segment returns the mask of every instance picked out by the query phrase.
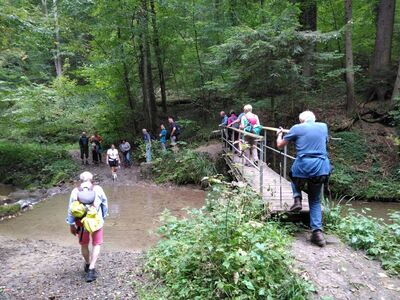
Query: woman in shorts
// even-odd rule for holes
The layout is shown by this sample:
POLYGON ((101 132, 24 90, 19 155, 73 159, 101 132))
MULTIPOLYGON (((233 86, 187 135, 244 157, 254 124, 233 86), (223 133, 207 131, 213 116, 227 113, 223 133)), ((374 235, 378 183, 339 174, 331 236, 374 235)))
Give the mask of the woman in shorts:
POLYGON ((110 149, 107 150, 107 162, 111 169, 113 181, 115 181, 117 178, 117 168, 120 164, 120 158, 119 153, 114 144, 112 144, 110 149))

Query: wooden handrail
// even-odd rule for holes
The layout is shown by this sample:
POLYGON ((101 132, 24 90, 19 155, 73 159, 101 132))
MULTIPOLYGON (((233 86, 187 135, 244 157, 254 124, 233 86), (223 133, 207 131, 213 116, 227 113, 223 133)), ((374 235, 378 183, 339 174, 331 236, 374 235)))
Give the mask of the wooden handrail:
MULTIPOLYGON (((267 130, 276 132, 280 130, 279 128, 270 127, 262 126, 263 131, 264 130, 267 130)), ((282 132, 287 133, 290 131, 287 129, 283 129, 282 132)))
POLYGON ((221 126, 221 128, 222 128, 235 131, 243 134, 246 136, 248 136, 259 140, 263 140, 264 138, 263 136, 254 134, 246 131, 241 130, 236 128, 224 126, 221 126))

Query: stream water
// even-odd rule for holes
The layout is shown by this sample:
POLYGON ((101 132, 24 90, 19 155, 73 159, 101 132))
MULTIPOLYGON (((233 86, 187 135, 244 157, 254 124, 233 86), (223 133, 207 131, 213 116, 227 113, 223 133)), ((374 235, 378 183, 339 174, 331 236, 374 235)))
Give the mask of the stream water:
MULTIPOLYGON (((176 216, 182 217, 186 214, 183 208, 200 208, 204 203, 205 195, 204 191, 187 188, 168 188, 136 185, 134 186, 113 186, 104 188, 109 201, 110 216, 105 223, 104 232, 104 248, 115 250, 145 250, 155 244, 158 239, 155 232, 159 224, 159 217, 164 210, 168 209, 176 216)), ((11 219, 0 223, 0 235, 12 238, 24 238, 48 240, 54 241, 62 245, 77 245, 77 240, 69 233, 69 229, 65 221, 69 195, 61 194, 36 205, 34 209, 23 214, 17 218, 11 219)))

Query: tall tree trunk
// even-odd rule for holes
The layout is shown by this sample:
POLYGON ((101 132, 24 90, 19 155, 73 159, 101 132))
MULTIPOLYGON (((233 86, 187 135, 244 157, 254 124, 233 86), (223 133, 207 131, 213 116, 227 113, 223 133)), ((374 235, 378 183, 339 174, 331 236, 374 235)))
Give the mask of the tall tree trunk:
POLYGON ((142 79, 142 89, 145 103, 147 107, 149 129, 150 128, 154 133, 157 129, 157 113, 156 100, 154 92, 151 58, 148 27, 148 11, 147 0, 142 0, 141 5, 142 3, 141 27, 141 61, 143 78, 142 79))
POLYGON ((237 26, 238 24, 237 16, 236 14, 237 4, 237 0, 230 0, 228 1, 229 9, 228 7, 229 11, 228 12, 230 21, 232 26, 237 26))
MULTIPOLYGON (((125 60, 125 52, 123 42, 121 35, 121 30, 119 26, 117 29, 117 36, 120 41, 120 49, 122 62, 123 72, 123 79, 128 99, 128 103, 131 110, 135 109, 136 102, 132 92, 131 82, 130 81, 129 74, 129 70, 127 64, 125 60)), ((134 131, 136 130, 135 128, 134 131)))
MULTIPOLYGON (((300 19, 301 30, 308 31, 317 31, 317 4, 316 0, 302 0, 300 6, 301 10, 300 19)), ((313 74, 312 62, 313 58, 313 54, 315 51, 315 44, 311 42, 306 45, 304 51, 305 51, 303 67, 303 75, 306 77, 311 77, 313 74)))
POLYGON ((371 66, 371 72, 373 75, 380 72, 388 69, 390 65, 391 59, 391 51, 393 31, 394 22, 395 6, 396 0, 380 0, 378 7, 377 22, 377 28, 376 33, 374 53, 373 60, 371 66))
POLYGON ((354 70, 353 61, 352 38, 352 0, 345 0, 345 21, 346 25, 345 30, 345 38, 346 60, 346 88, 347 92, 346 107, 346 112, 348 116, 352 116, 354 114, 356 107, 354 88, 354 70))
POLYGON ((63 76, 62 75, 62 66, 60 48, 60 42, 61 44, 60 37, 60 30, 58 18, 58 13, 57 0, 53 0, 53 15, 55 26, 55 53, 54 57, 56 73, 57 77, 63 76))
POLYGON ((152 22, 153 32, 153 47, 154 47, 157 64, 158 69, 159 81, 161 92, 162 109, 165 114, 167 111, 167 103, 166 88, 164 72, 164 68, 161 51, 157 22, 155 5, 154 0, 150 0, 152 22))
POLYGON ((399 65, 397 75, 395 82, 393 91, 392 96, 392 101, 394 104, 396 100, 400 98, 400 62, 399 60, 399 65))

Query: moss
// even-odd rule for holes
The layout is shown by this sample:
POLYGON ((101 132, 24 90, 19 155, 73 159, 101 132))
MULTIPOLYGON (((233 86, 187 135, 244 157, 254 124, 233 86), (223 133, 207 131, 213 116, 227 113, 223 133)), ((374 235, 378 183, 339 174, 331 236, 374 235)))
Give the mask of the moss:
POLYGON ((20 206, 17 202, 16 204, 8 205, 4 205, 0 206, 0 217, 8 216, 9 215, 13 215, 20 211, 20 206))

